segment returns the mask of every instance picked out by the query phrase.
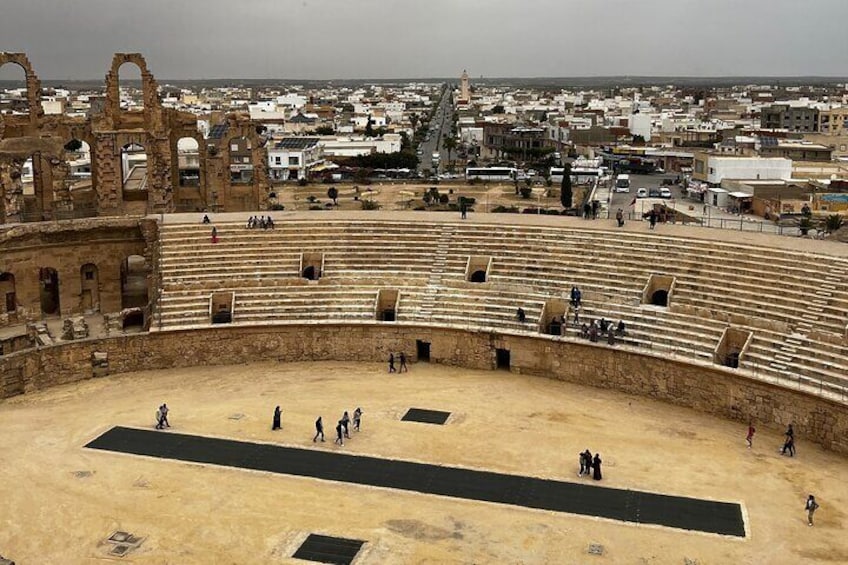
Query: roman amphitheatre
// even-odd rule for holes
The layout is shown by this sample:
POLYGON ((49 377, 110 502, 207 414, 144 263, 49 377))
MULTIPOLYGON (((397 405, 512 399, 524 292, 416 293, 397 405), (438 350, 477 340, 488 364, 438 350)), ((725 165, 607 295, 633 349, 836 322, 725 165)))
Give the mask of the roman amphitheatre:
MULTIPOLYGON (((301 563, 298 553, 313 534, 361 542, 353 563, 841 563, 847 561, 846 512, 848 248, 835 242, 665 224, 651 232, 642 224, 547 216, 388 211, 269 211, 269 190, 259 173, 251 186, 229 186, 223 174, 227 144, 206 154, 203 186, 184 198, 173 186, 173 141, 193 129, 188 117, 157 107, 153 78, 142 68, 150 92, 143 113, 121 112, 109 79, 103 112, 79 123, 39 114, 0 118, 0 250, 3 443, 1 555, 18 563, 88 563, 105 560, 145 563, 301 563), (91 192, 78 200, 63 180, 68 138, 88 138, 98 158, 91 192), (120 147, 137 142, 148 148, 149 182, 143 194, 123 195, 119 171, 120 147), (572 286, 582 289, 580 319, 624 320, 627 331, 610 343, 580 338, 569 297, 572 286), (364 410, 362 425, 342 447, 332 443, 336 419, 358 406, 364 410), (41 171, 34 196, 23 195, 16 170, 35 150, 41 171), (203 225, 202 214, 180 212, 179 201, 204 199, 207 188, 222 206, 203 225), (578 476, 578 453, 588 448, 603 458, 603 481, 578 476), (412 408, 448 413, 443 425, 404 420, 412 408), (778 453, 790 422, 798 445, 795 458, 778 453), (257 213, 274 217, 274 229, 247 229, 246 220, 257 213), (387 358, 405 352, 409 372, 387 373, 387 358), (154 411, 166 402, 172 428, 155 431, 154 411), (822 504, 809 528, 803 506, 811 492, 822 504), (324 417, 327 442, 313 442, 314 419, 324 417), (282 408, 282 430, 270 430, 275 405, 282 408), (749 422, 757 428, 751 450, 744 443, 749 422), (553 320, 570 322, 552 333, 553 320)), ((3 56, 26 67, 35 102, 38 82, 23 55, 3 56)), ((235 116, 227 126, 248 136, 256 127, 235 116)), ((109 77, 125 62, 144 64, 139 55, 118 54, 109 77)))

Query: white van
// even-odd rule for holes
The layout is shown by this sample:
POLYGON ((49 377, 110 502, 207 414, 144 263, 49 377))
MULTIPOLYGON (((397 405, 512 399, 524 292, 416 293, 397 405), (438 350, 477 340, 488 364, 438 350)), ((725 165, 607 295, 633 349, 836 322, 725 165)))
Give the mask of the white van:
POLYGON ((630 178, 628 174, 619 174, 616 178, 614 192, 621 192, 628 193, 630 190, 630 178))

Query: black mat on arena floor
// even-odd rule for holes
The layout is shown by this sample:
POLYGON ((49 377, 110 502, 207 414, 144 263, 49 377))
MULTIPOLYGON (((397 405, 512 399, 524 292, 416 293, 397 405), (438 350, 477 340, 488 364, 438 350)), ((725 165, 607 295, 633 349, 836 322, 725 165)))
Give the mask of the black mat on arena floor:
POLYGON ((505 474, 323 451, 245 442, 159 431, 114 427, 88 444, 87 448, 183 461, 210 464, 405 490, 465 499, 483 501, 639 523, 741 537, 746 535, 740 504, 601 487, 592 481, 582 484, 505 474))

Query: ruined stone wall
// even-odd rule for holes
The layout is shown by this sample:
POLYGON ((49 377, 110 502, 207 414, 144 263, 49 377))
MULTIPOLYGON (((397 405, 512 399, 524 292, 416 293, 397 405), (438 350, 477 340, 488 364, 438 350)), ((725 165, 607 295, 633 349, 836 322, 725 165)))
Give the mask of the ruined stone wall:
MULTIPOLYGON (((98 274, 99 311, 106 313, 121 311, 121 262, 130 255, 143 255, 151 265, 156 237, 155 221, 128 218, 72 220, 54 223, 31 223, 0 230, 0 273, 9 272, 15 276, 15 289, 18 307, 15 319, 0 319, 0 325, 41 318, 39 268, 55 268, 59 276, 59 301, 62 315, 81 313, 82 276, 80 267, 90 263, 96 265, 98 274)), ((157 281, 151 276, 151 284, 157 281)))
POLYGON ((196 115, 162 107, 156 81, 140 53, 116 53, 105 79, 105 99, 102 105, 93 104, 91 115, 86 119, 44 115, 41 105, 41 84, 23 53, 0 53, 0 65, 16 64, 24 68, 30 112, 24 116, 0 116, 0 224, 91 216, 115 216, 127 214, 165 213, 176 211, 179 186, 177 143, 180 138, 193 137, 199 142, 200 186, 186 189, 182 197, 184 210, 202 209, 220 211, 267 210, 270 187, 267 168, 267 152, 252 120, 246 115, 233 114, 228 117, 233 136, 245 136, 251 140, 254 174, 252 183, 242 185, 230 183, 228 149, 222 143, 210 153, 207 141, 198 132, 196 115), (75 195, 70 191, 69 166, 63 146, 72 139, 84 140, 91 147, 92 191, 75 195), (121 149, 131 141, 144 146, 147 157, 147 190, 128 196, 124 195, 121 156, 121 149), (126 63, 140 68, 144 110, 127 111, 120 108, 119 70, 126 63), (24 199, 16 171, 31 155, 36 155, 36 198, 24 199))
POLYGON ((92 353, 108 353, 109 374, 139 370, 240 363, 271 359, 283 362, 334 360, 370 362, 384 362, 390 351, 406 351, 414 360, 417 339, 431 342, 431 361, 477 369, 493 369, 496 347, 510 350, 512 370, 652 398, 741 422, 753 421, 779 429, 794 421, 797 437, 840 453, 848 453, 848 413, 842 405, 801 392, 742 377, 727 369, 701 367, 663 358, 587 343, 567 343, 541 337, 524 337, 445 329, 376 323, 360 325, 300 325, 252 328, 236 327, 179 332, 164 332, 76 342, 0 357, 0 372, 3 376, 3 397, 93 377, 92 353))

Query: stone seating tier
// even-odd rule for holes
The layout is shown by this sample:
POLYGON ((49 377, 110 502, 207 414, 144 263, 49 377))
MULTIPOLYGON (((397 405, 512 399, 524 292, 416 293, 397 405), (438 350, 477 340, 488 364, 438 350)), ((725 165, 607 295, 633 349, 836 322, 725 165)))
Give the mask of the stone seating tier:
MULTIPOLYGON (((547 299, 566 299, 574 283, 584 292, 583 318, 624 319, 629 331, 619 344, 710 362, 722 332, 731 320, 755 333, 741 369, 754 368, 770 378, 787 379, 787 372, 774 360, 798 326, 833 337, 845 331, 848 282, 832 274, 831 266, 848 267, 846 259, 799 255, 791 250, 744 247, 728 243, 609 231, 480 225, 469 223, 319 221, 310 223, 288 222, 274 230, 248 230, 240 225, 218 224, 219 243, 210 243, 208 226, 165 225, 160 232, 162 288, 156 318, 163 329, 208 324, 208 296, 212 290, 234 290, 237 296, 233 323, 272 323, 317 320, 372 320, 379 289, 401 289, 397 321, 508 331, 538 333, 538 322, 547 299), (641 306, 643 288, 653 273, 676 277, 671 309, 641 306), (301 252, 323 252, 324 268, 320 282, 308 282, 298 276, 301 252), (465 268, 470 255, 493 258, 487 282, 480 284, 465 281, 465 268), (520 324, 514 317, 518 305, 526 311, 528 321, 520 324), (815 304, 807 305, 797 297, 816 295, 815 304)), ((807 338, 795 351, 802 378, 825 383, 846 382, 839 369, 848 365, 845 345, 807 338)), ((565 339, 574 339, 578 329, 567 325, 565 339)))

